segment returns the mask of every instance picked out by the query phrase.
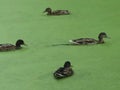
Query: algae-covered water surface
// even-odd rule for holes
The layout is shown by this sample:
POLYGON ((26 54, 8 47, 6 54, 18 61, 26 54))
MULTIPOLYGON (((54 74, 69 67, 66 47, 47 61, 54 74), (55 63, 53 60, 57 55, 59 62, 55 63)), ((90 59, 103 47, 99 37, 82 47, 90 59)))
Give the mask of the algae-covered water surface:
POLYGON ((0 43, 10 43, 15 44, 16 40, 23 39, 27 46, 23 46, 23 49, 14 51, 6 52, 0 52, 0 90, 67 90, 65 89, 74 90, 120 90, 120 64, 119 66, 120 61, 120 57, 119 53, 120 49, 120 43, 118 39, 120 38, 119 32, 120 26, 120 13, 119 8, 120 10, 119 0, 69 0, 54 0, 0 0, 0 43), (106 32, 111 39, 104 39, 106 44, 90 45, 82 46, 84 45, 78 46, 72 46, 60 45, 65 44, 71 39, 81 38, 85 37, 89 37, 97 39, 100 32, 106 32), (64 64, 67 60, 71 61, 72 65, 73 65, 74 75, 70 77, 60 80, 56 80, 53 76, 53 72, 58 68, 64 64), (47 7, 51 7, 53 10, 62 9, 68 10, 72 13, 70 15, 54 16, 48 16, 43 12, 47 7))

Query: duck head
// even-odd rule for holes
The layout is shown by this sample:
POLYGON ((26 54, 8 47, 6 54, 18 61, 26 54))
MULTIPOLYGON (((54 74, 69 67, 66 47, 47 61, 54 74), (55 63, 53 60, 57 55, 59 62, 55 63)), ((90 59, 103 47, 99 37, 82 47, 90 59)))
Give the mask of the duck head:
POLYGON ((52 11, 52 9, 50 8, 46 8, 44 12, 45 13, 46 12, 51 13, 52 11))
POLYGON ((21 48, 21 45, 26 45, 23 40, 19 39, 18 41, 17 39, 16 46, 17 49, 21 48))
POLYGON ((107 34, 105 32, 101 32, 98 37, 99 41, 99 43, 104 43, 103 37, 104 38, 108 38, 107 34))
POLYGON ((66 61, 64 65, 64 68, 68 68, 72 66, 71 65, 70 61, 66 61))

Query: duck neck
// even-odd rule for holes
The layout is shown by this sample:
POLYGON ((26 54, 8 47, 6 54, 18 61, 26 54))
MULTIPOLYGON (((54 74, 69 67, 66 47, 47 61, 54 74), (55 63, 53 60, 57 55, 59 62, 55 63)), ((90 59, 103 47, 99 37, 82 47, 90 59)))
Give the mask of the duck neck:
POLYGON ((20 49, 21 47, 21 45, 16 43, 16 49, 20 49))
POLYGON ((50 15, 52 14, 52 9, 50 8, 46 10, 47 14, 50 15))
POLYGON ((104 42, 103 38, 99 37, 98 40, 99 38, 98 43, 104 43, 104 42))
POLYGON ((52 13, 51 9, 49 12, 48 10, 48 15, 51 15, 52 13))

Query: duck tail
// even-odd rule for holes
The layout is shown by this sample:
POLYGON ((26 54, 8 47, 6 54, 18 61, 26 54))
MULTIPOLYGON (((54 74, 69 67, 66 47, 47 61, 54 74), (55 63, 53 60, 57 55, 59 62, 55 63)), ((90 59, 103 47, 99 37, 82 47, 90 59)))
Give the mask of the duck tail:
POLYGON ((73 40, 69 40, 70 43, 73 43, 73 40))
POLYGON ((64 77, 62 74, 58 73, 54 73, 54 77, 57 79, 60 79, 64 77))
POLYGON ((68 41, 72 44, 70 45, 79 45, 79 43, 74 40, 70 40, 68 41))

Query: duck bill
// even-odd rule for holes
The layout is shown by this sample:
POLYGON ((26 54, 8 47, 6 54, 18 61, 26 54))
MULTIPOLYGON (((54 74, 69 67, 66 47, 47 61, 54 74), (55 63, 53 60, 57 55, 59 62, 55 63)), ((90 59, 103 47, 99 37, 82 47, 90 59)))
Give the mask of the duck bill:
POLYGON ((112 38, 107 36, 106 38, 110 39, 112 38))
POLYGON ((29 46, 27 44, 23 44, 25 46, 29 46))
POLYGON ((46 11, 43 11, 44 14, 46 11))

